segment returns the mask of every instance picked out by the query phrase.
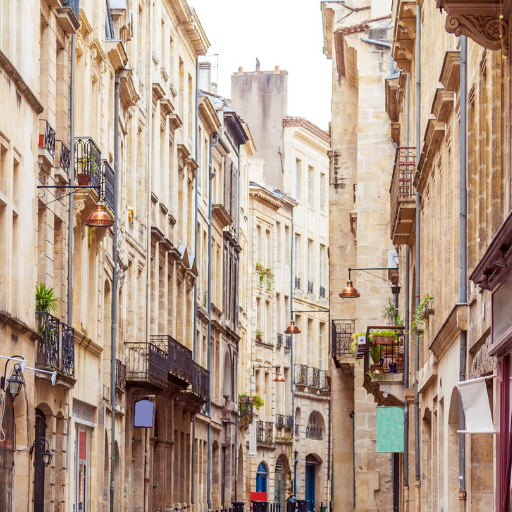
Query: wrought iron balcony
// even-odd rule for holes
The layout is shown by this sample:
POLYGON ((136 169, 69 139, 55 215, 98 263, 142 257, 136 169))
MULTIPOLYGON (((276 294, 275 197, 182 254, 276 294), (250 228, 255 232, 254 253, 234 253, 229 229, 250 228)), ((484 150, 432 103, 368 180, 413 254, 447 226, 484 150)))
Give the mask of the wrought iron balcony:
POLYGON ((61 169, 69 176, 70 164, 70 149, 63 141, 57 140, 56 143, 56 152, 58 155, 58 162, 56 162, 56 167, 59 167, 61 169))
POLYGON ((39 349, 37 355, 37 364, 55 370, 59 370, 59 352, 60 330, 60 321, 52 315, 46 312, 37 312, 39 325, 38 327, 39 333, 39 349))
POLYGON ((61 338, 62 342, 61 355, 61 365, 60 369, 63 374, 74 377, 75 373, 75 350, 74 352, 75 344, 75 329, 61 322, 61 338))
POLYGON ((276 415, 276 428, 284 428, 285 422, 285 416, 283 415, 278 415, 280 414, 276 415))
POLYGON ((281 348, 283 344, 283 334, 277 334, 276 343, 276 348, 281 348))
POLYGON ((308 281, 308 292, 309 294, 313 294, 313 290, 314 286, 312 281, 308 281))
POLYGON ((256 425, 258 426, 256 430, 257 434, 257 442, 263 444, 273 444, 273 430, 274 424, 271 422, 258 421, 256 425))
POLYGON ((309 385, 313 388, 320 389, 320 370, 317 368, 309 368, 309 385))
POLYGON ((285 338, 285 343, 284 347, 289 350, 291 349, 292 341, 292 335, 286 335, 285 338))
POLYGON ((106 203, 112 212, 114 212, 115 202, 115 194, 114 190, 115 182, 115 176, 114 171, 106 159, 102 161, 101 184, 101 196, 100 200, 106 203))
POLYGON ((169 373, 174 376, 188 383, 191 383, 193 378, 192 361, 193 363, 191 350, 186 347, 170 336, 166 336, 168 344, 169 368, 169 373))
POLYGON ((206 401, 209 399, 209 371, 193 361, 192 364, 192 392, 200 398, 206 401))
POLYGON ((350 357, 353 355, 351 351, 351 345, 353 341, 352 337, 355 327, 355 321, 350 319, 344 320, 340 319, 338 320, 332 320, 332 356, 336 361, 336 358, 343 358, 350 357))
POLYGON ((325 298, 326 293, 326 289, 325 287, 321 285, 319 291, 320 296, 321 298, 325 298))
POLYGON ((397 147, 395 157, 394 167, 390 190, 391 228, 391 237, 395 245, 406 244, 412 230, 415 216, 416 200, 416 191, 413 183, 416 170, 416 148, 412 147, 397 147))
POLYGON ((116 359, 116 373, 115 377, 116 385, 116 389, 121 392, 125 392, 126 388, 126 365, 125 365, 118 359, 116 359))
POLYGON ((47 120, 41 119, 39 121, 39 147, 47 151, 53 158, 55 155, 55 141, 56 143, 55 131, 48 122, 47 120))
POLYGON ((322 440, 322 428, 316 426, 310 425, 309 424, 306 428, 306 437, 309 439, 318 440, 322 440))
POLYGON ((293 428, 293 417, 291 416, 281 415, 277 415, 276 418, 276 428, 294 429, 293 428))
POLYGON ((295 289, 301 290, 299 289, 301 289, 300 284, 300 278, 297 276, 295 276, 295 289))
POLYGON ((300 433, 299 423, 298 425, 296 422, 295 426, 294 431, 295 436, 298 437, 300 433))
POLYGON ((163 345, 158 346, 152 342, 140 341, 142 342, 126 342, 126 378, 127 382, 137 383, 154 386, 162 389, 166 389, 168 385, 168 354, 163 345))
POLYGON ((285 416, 285 428, 288 429, 293 429, 293 416, 285 416))
POLYGON ((79 0, 65 0, 63 4, 65 6, 70 6, 73 10, 78 18, 79 14, 79 0))
POLYGON ((75 138, 75 164, 75 175, 79 185, 96 187, 100 191, 101 183, 101 153, 99 147, 91 137, 84 137, 82 138, 75 138))
POLYGON ((254 407, 253 406, 253 397, 247 396, 239 395, 239 423, 244 426, 249 425, 253 420, 254 407))
POLYGON ((295 366, 295 384, 302 386, 308 386, 309 384, 309 369, 307 365, 297 364, 295 366))

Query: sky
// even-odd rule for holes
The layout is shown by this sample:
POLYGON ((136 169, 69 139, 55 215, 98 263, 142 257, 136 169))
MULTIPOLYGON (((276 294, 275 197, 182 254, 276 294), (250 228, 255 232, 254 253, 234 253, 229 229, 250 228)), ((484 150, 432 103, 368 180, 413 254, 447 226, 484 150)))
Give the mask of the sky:
POLYGON ((323 33, 320 0, 189 0, 189 6, 194 7, 211 45, 207 58, 200 58, 212 62, 212 81, 218 81, 218 94, 231 98, 231 76, 241 65, 245 71, 255 71, 256 57, 261 62, 261 71, 272 71, 276 65, 288 72, 288 115, 304 117, 327 131, 331 116, 331 71, 332 63, 323 53, 323 33))

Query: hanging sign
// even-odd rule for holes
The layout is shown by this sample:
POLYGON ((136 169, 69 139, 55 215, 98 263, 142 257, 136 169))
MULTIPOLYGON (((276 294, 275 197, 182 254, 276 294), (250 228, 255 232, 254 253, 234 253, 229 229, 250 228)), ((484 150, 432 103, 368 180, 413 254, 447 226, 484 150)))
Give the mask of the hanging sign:
POLYGON ((404 452, 404 407, 376 407, 377 417, 377 442, 376 451, 380 453, 400 453, 404 452))
POLYGON ((154 406, 154 402, 147 400, 140 400, 135 402, 134 427, 143 428, 152 428, 153 426, 154 406))

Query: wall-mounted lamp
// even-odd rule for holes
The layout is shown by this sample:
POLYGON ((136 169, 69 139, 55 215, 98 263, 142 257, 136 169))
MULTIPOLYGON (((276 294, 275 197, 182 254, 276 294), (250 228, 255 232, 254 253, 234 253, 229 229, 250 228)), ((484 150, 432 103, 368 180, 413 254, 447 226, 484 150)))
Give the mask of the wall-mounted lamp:
MULTIPOLYGON (((346 286, 339 295, 342 298, 357 298, 361 295, 353 285, 351 278, 351 271, 364 272, 382 270, 393 271, 397 271, 397 267, 380 267, 376 268, 349 268, 349 278, 346 286)), ((384 280, 387 281, 386 279, 381 278, 378 276, 373 276, 384 280)), ((394 288, 398 288, 398 294, 399 292, 399 287, 391 287, 394 288)))
POLYGON ((6 358, 7 360, 5 364, 4 374, 1 378, 0 384, 3 391, 7 391, 6 386, 7 386, 10 394, 14 400, 21 391, 21 389, 24 384, 24 380, 23 375, 26 365, 26 360, 18 356, 14 356, 11 358, 6 358), (15 362, 14 367, 11 373, 7 379, 7 366, 10 360, 18 361, 20 362, 15 362))
POLYGON ((43 444, 43 449, 45 449, 45 451, 41 454, 44 465, 47 467, 51 464, 52 459, 53 455, 49 448, 49 444, 47 439, 43 437, 38 437, 40 438, 36 438, 33 444, 30 448, 30 455, 32 455, 37 443, 39 442, 43 444))
MULTIPOLYGON (((254 374, 255 369, 274 369, 274 368, 278 370, 280 369, 280 365, 273 366, 257 365, 253 365, 253 376, 254 374)), ((285 382, 285 380, 281 373, 278 371, 275 379, 272 380, 275 382, 285 382)))
MULTIPOLYGON (((292 319, 290 323, 290 324, 284 332, 286 333, 284 334, 300 334, 301 332, 298 326, 296 326, 294 321, 292 319)), ((292 310, 291 312, 293 316, 293 313, 315 313, 330 312, 330 309, 320 308, 313 310, 292 310)))
POLYGON ((99 202, 96 205, 95 210, 90 214, 85 223, 86 226, 91 227, 97 227, 101 228, 113 226, 114 222, 109 215, 105 210, 103 203, 99 202))

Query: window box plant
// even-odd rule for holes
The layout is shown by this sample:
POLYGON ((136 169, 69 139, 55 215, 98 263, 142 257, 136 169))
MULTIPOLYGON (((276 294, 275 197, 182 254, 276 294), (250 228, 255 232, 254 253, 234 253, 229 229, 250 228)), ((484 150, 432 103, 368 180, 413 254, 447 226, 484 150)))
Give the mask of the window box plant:
POLYGON ((256 341, 260 343, 263 343, 264 334, 262 330, 256 329, 256 341))

